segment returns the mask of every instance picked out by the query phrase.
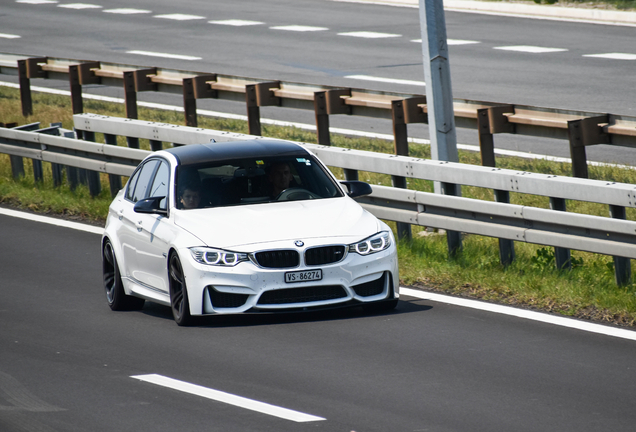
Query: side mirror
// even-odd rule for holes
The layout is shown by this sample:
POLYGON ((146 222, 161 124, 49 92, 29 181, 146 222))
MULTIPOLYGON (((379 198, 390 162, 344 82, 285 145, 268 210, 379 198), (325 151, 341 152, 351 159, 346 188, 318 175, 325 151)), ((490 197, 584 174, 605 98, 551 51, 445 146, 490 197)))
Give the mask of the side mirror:
POLYGON ((166 197, 152 197, 137 201, 134 206, 134 210, 136 213, 149 214, 157 214, 167 216, 167 210, 160 207, 161 201, 166 199, 166 197))
POLYGON ((361 181, 341 181, 340 183, 347 187, 348 191, 348 196, 352 198, 368 195, 372 194, 372 189, 369 184, 361 181))

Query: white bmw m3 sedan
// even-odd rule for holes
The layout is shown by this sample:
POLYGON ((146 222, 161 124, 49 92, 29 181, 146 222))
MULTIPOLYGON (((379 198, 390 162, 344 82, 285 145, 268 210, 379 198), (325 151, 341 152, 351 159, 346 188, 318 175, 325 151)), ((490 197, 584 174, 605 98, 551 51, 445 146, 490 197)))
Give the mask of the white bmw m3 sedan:
POLYGON ((370 185, 356 181, 337 181, 326 167, 302 146, 289 142, 268 140, 188 145, 155 152, 142 161, 110 206, 102 244, 103 279, 108 303, 112 310, 133 310, 142 308, 146 300, 169 306, 178 325, 191 325, 194 316, 251 312, 299 311, 360 305, 383 309, 394 309, 398 301, 398 266, 395 240, 389 227, 360 206, 353 198, 371 193, 370 185))

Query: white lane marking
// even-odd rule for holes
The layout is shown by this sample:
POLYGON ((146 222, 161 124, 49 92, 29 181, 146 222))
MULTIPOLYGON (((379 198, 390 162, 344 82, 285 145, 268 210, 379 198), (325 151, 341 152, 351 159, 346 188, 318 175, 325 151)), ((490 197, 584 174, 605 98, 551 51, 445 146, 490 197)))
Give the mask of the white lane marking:
POLYGON ((81 9, 89 9, 102 8, 102 6, 98 5, 91 4, 77 3, 73 3, 69 4, 62 4, 58 5, 58 7, 63 8, 76 9, 80 10, 81 9))
POLYGON ((154 57, 158 57, 174 59, 187 60, 192 61, 197 60, 201 60, 201 57, 182 55, 165 53, 153 52, 144 51, 138 50, 132 50, 130 51, 126 51, 127 54, 141 55, 154 57))
POLYGON ((202 397, 213 400, 280 418, 297 422, 306 422, 326 420, 325 418, 315 416, 246 398, 182 381, 156 374, 130 376, 132 378, 202 397))
POLYGON ((119 14, 143 14, 152 13, 152 11, 148 10, 137 9, 131 8, 119 8, 115 9, 110 9, 104 10, 102 11, 106 13, 119 14))
POLYGON ((291 31, 300 32, 309 32, 322 31, 329 30, 328 28, 324 27, 303 26, 299 25, 289 25, 285 26, 276 26, 270 27, 270 29, 279 30, 291 31))
MULTIPOLYGON (((479 41, 467 40, 451 39, 447 39, 447 45, 451 46, 452 45, 462 45, 475 44, 479 44, 480 42, 479 41)), ((413 39, 415 40, 411 40, 411 42, 420 43, 422 43, 422 39, 413 39)))
POLYGON ((337 33, 341 36, 346 36, 364 38, 369 38, 373 39, 380 38, 389 38, 400 37, 403 35, 398 34, 382 33, 376 32, 360 31, 355 32, 351 32, 337 33))
POLYGON ((518 45, 520 46, 507 46, 495 47, 492 49, 502 50, 522 52, 533 53, 540 53, 559 52, 568 51, 567 49, 559 48, 540 47, 536 46, 518 45))
POLYGON ((13 39, 20 38, 22 37, 18 35, 8 34, 0 33, 0 38, 13 39))
POLYGON ((55 4, 59 2, 55 0, 54 0, 16 0, 16 3, 31 4, 55 4))
POLYGON ((201 16, 192 15, 184 14, 164 14, 162 15, 155 15, 154 18, 168 19, 182 21, 192 20, 205 19, 205 17, 201 16))
POLYGON ((627 60, 636 60, 636 54, 620 53, 608 53, 604 54, 593 54, 583 55, 583 57, 604 58, 608 59, 627 60))
POLYGON ((602 325, 561 316, 515 308, 508 306, 493 304, 482 301, 468 299, 455 297, 434 293, 416 290, 404 287, 400 287, 400 294, 425 300, 429 300, 453 305, 475 309, 537 321, 546 323, 614 337, 636 341, 636 331, 602 325))
POLYGON ((389 83, 409 85, 425 86, 425 82, 421 81, 408 80, 377 77, 365 75, 349 75, 343 77, 345 78, 369 81, 389 83))
POLYGON ((77 230, 102 235, 104 231, 104 228, 98 227, 76 222, 69 221, 61 219, 23 212, 4 208, 0 208, 0 214, 7 216, 15 217, 38 222, 77 230))
POLYGON ((244 20, 234 19, 230 19, 226 20, 218 20, 208 21, 208 23, 213 24, 221 25, 236 26, 245 26, 260 25, 264 24, 263 22, 255 21, 244 20))

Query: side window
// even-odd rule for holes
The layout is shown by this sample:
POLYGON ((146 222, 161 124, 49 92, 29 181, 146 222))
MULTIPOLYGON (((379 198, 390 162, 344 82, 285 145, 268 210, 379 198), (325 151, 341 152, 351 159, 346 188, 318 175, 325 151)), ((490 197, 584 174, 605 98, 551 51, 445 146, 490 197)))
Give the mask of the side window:
MULTIPOLYGON (((169 175, 169 167, 166 162, 162 161, 160 164, 149 192, 148 197, 158 197, 162 196, 167 198, 168 193, 169 175)), ((165 210, 167 207, 167 199, 164 198, 160 203, 160 208, 165 210)))
POLYGON ((152 180, 159 161, 155 159, 145 163, 138 172, 131 180, 129 189, 126 196, 131 201, 135 202, 148 197, 148 189, 152 180), (136 181, 134 184, 133 181, 136 177, 136 181))
POLYGON ((139 178, 139 176, 141 169, 138 169, 134 174, 129 180, 128 183, 128 187, 125 196, 126 199, 132 201, 132 199, 136 184, 139 178))

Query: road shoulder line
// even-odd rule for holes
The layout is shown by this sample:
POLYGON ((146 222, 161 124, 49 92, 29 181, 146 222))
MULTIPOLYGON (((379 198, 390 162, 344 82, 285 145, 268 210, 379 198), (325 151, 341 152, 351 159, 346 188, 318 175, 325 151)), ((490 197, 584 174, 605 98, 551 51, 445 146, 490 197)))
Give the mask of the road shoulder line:
POLYGON ((400 287, 400 294, 424 300, 428 300, 443 303, 506 315, 512 316, 584 331, 636 341, 636 331, 583 321, 568 317, 555 315, 543 312, 539 312, 502 305, 490 303, 484 301, 461 298, 404 287, 400 287))

